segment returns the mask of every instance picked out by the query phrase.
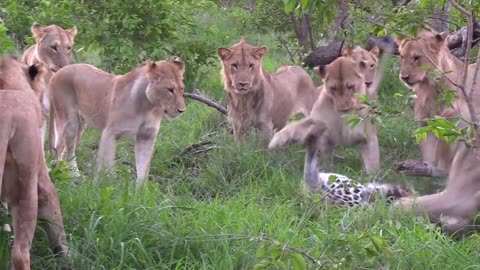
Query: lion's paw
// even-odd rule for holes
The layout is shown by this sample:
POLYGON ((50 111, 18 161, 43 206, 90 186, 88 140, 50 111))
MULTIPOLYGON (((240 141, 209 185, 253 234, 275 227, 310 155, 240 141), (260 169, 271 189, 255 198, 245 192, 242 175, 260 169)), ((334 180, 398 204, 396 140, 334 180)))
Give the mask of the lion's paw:
POLYGON ((270 142, 268 146, 268 149, 278 149, 284 146, 287 142, 287 141, 284 136, 280 136, 283 135, 280 133, 276 133, 270 142))

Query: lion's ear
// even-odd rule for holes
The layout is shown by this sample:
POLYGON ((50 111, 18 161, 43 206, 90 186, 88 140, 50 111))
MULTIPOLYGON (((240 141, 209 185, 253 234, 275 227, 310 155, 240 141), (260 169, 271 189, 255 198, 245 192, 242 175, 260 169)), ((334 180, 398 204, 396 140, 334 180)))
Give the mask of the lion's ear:
POLYGON ((45 66, 41 63, 38 63, 28 66, 28 77, 29 77, 31 81, 37 81, 41 79, 42 77, 46 75, 48 71, 45 66))
POLYGON ((359 71, 363 74, 366 72, 368 67, 366 62, 365 61, 362 61, 358 62, 359 71))
POLYGON ((401 47, 402 41, 403 43, 404 38, 400 36, 398 36, 395 38, 396 44, 397 42, 398 47, 401 47))
POLYGON ((253 54, 255 58, 260 59, 266 54, 267 50, 268 50, 266 46, 261 46, 263 47, 255 48, 255 49, 253 54))
POLYGON ((380 50, 378 46, 375 46, 369 51, 378 58, 380 54, 380 50))
POLYGON ((345 45, 342 49, 341 52, 341 56, 342 56, 346 57, 351 55, 352 53, 352 49, 349 45, 345 45))
POLYGON ((173 64, 177 67, 179 71, 183 74, 185 69, 185 65, 182 59, 178 57, 175 57, 174 61, 173 59, 173 64))
POLYGON ((450 34, 446 31, 444 31, 435 35, 435 40, 440 43, 442 43, 446 40, 449 35, 450 34))
POLYGON ((327 71, 326 69, 326 65, 321 65, 319 66, 314 68, 315 73, 322 79, 325 79, 327 71))
POLYGON ((232 55, 232 50, 228 48, 218 48, 217 51, 218 56, 223 60, 225 60, 231 57, 232 55))
POLYGON ((74 40, 74 38, 76 35, 77 34, 77 30, 76 26, 74 26, 71 28, 66 30, 67 33, 70 38, 70 39, 74 40))
POLYGON ((36 22, 35 22, 32 24, 31 31, 33 35, 37 41, 41 39, 42 38, 44 34, 43 30, 43 26, 40 24, 36 22))

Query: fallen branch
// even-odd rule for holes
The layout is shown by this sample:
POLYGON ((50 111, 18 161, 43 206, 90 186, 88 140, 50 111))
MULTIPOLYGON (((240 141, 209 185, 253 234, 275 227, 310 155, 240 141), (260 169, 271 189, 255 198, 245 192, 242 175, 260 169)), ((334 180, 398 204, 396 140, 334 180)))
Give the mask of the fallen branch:
POLYGON ((209 106, 214 108, 221 113, 225 115, 227 115, 227 109, 224 107, 211 100, 204 96, 199 94, 188 93, 184 93, 184 96, 191 99, 199 101, 209 106))
POLYGON ((206 148, 207 149, 210 149, 212 147, 202 148, 202 146, 210 145, 214 143, 211 140, 207 140, 196 143, 194 143, 188 146, 179 153, 178 157, 180 157, 184 155, 189 152, 196 153, 204 152, 206 148))
POLYGON ((437 177, 441 177, 448 176, 448 170, 436 167, 429 163, 418 160, 407 160, 405 161, 396 163, 393 165, 393 169, 405 175, 412 176, 437 177))

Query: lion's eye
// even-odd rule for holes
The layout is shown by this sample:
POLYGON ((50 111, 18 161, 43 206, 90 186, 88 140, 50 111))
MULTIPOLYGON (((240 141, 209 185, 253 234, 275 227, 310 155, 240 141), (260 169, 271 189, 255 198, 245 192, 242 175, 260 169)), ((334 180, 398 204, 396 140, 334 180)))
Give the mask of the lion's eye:
POLYGON ((254 64, 250 63, 249 65, 249 69, 252 70, 254 68, 254 64))
POLYGON ((174 94, 174 90, 176 89, 173 88, 168 88, 168 91, 172 94, 174 94))
POLYGON ((50 46, 50 47, 53 51, 57 52, 57 47, 55 44, 54 46, 50 46))
POLYGON ((376 64, 371 64, 370 67, 370 69, 374 69, 375 65, 376 64))
POLYGON ((353 85, 349 85, 347 86, 347 90, 349 93, 353 93, 355 89, 353 85))
POLYGON ((415 63, 416 62, 421 58, 419 56, 415 56, 414 59, 415 63))
POLYGON ((234 70, 238 69, 238 64, 234 63, 233 65, 232 63, 232 67, 234 70))
POLYGON ((71 51, 71 49, 73 48, 69 47, 68 46, 67 51, 71 51))

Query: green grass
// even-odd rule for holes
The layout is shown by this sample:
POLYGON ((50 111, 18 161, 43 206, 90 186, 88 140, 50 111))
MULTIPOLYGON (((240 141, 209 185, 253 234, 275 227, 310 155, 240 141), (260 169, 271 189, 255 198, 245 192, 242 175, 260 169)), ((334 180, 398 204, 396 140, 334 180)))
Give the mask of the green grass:
MULTIPOLYGON (((134 187, 135 177, 133 147, 132 141, 121 141, 118 146, 115 177, 104 177, 100 183, 91 182, 100 133, 91 129, 86 130, 78 150, 79 169, 87 176, 81 182, 59 176, 60 169, 54 170, 54 180, 59 193, 74 269, 251 269, 269 263, 300 270, 304 259, 309 269, 467 269, 480 269, 480 251, 477 235, 455 241, 411 215, 398 213, 381 202, 364 209, 348 209, 325 205, 318 196, 306 197, 301 192, 303 161, 303 148, 295 146, 279 151, 266 151, 250 136, 244 145, 238 145, 229 133, 227 120, 214 110, 194 101, 188 100, 187 111, 176 121, 163 120, 151 166, 150 180, 141 192, 136 193, 134 187), (201 153, 183 152, 188 146, 206 140, 211 141, 211 150, 201 153), (316 266, 307 256, 319 261, 316 266)), ((442 187, 442 180, 404 177, 389 170, 394 161, 418 157, 418 147, 411 135, 414 128, 410 106, 401 100, 392 98, 395 92, 408 93, 397 79, 396 63, 392 60, 387 67, 385 79, 381 89, 380 102, 401 110, 404 114, 394 119, 383 119, 383 125, 379 128, 382 168, 376 177, 386 175, 383 181, 403 183, 422 193, 432 192, 442 187)), ((358 149, 338 147, 337 152, 346 160, 336 160, 334 172, 347 174, 363 183, 372 179, 362 172, 358 149)), ((45 234, 38 228, 32 251, 32 269, 55 268, 58 264, 46 247, 45 234)), ((207 76, 197 86, 216 99, 223 99, 223 89, 219 77, 220 65, 205 67, 207 76)), ((281 50, 274 46, 263 63, 271 73, 279 66, 290 62, 281 50)), ((0 269, 8 268, 9 248, 9 235, 1 231, 0 240, 0 269)), ((253 37, 255 45, 274 43, 273 37, 253 37)))

